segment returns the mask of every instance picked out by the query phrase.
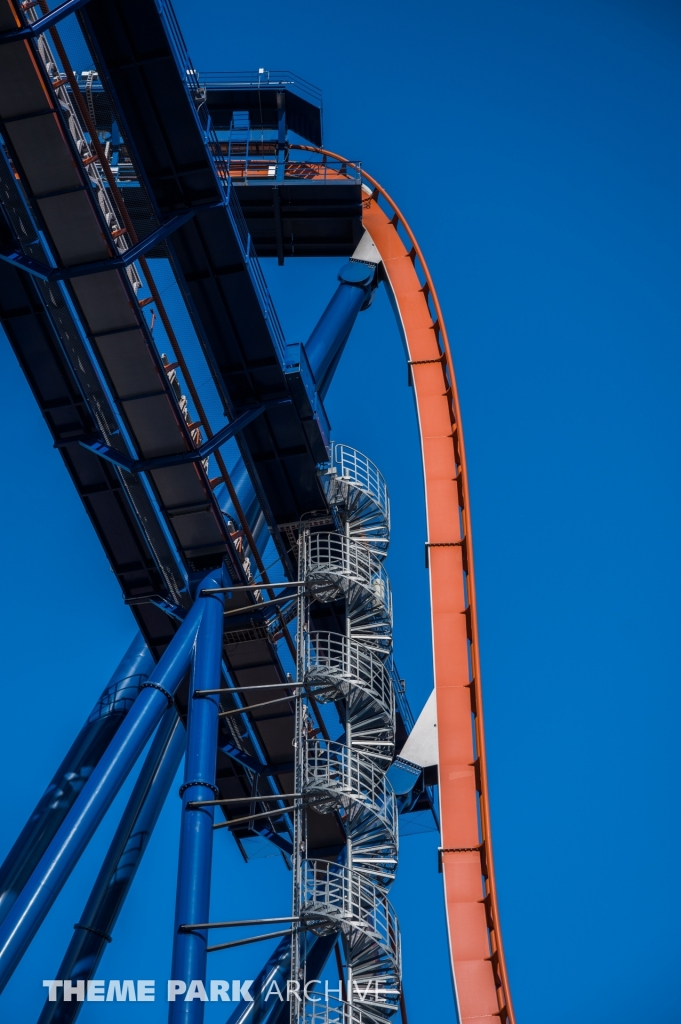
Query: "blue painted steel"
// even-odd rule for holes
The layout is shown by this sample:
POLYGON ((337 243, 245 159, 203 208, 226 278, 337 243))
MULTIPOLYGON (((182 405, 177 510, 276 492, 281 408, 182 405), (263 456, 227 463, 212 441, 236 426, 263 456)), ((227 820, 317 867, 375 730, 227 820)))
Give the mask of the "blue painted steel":
MULTIPOLYGON (((220 750, 237 763, 245 767, 259 775, 265 775, 274 776, 283 771, 293 771, 294 762, 280 762, 275 765, 262 762, 242 751, 231 742, 224 743, 220 742, 220 750)), ((286 794, 282 794, 283 800, 286 794)))
POLYGON ((288 387, 297 410, 306 429, 314 427, 310 432, 310 436, 315 439, 312 445, 312 450, 319 462, 326 462, 331 445, 331 429, 304 346, 300 344, 288 344, 284 369, 288 387))
MULTIPOLYGON (((186 223, 194 216, 198 208, 176 216, 161 226, 137 244, 109 259, 74 265, 66 268, 61 267, 53 268, 24 254, 21 250, 6 252, 0 251, 0 259, 5 261, 33 276, 45 281, 60 281, 105 272, 129 266, 157 244, 186 223)), ((211 204, 205 208, 214 208, 216 204, 211 204)))
MULTIPOLYGON (((229 471, 232 484, 236 493, 242 511, 253 536, 256 546, 260 550, 260 541, 267 529, 267 523, 250 476, 242 458, 239 456, 229 471)), ((220 484, 214 491, 215 497, 222 511, 232 517, 239 525, 243 526, 224 484, 220 484)))
MULTIPOLYGON (((23 289, 34 296, 28 302, 34 314, 26 318, 13 318, 19 329, 17 335, 3 314, 5 326, 20 352, 23 347, 32 366, 31 379, 52 380, 57 371, 69 394, 79 395, 71 419, 57 420, 46 410, 47 420, 58 442, 64 426, 55 429, 56 423, 79 423, 86 438, 96 423, 106 439, 116 437, 129 448, 129 425, 102 378, 106 375, 91 344, 86 339, 88 328, 82 320, 68 289, 58 285, 50 286, 29 277, 23 282, 7 279, 9 265, 0 261, 0 279, 4 281, 2 295, 21 293, 23 289), (46 360, 35 347, 42 337, 47 351, 54 347, 61 352, 56 361, 51 354, 46 360), (85 406, 82 413, 79 406, 84 398, 85 406)), ((115 507, 121 503, 126 515, 137 519, 140 530, 133 543, 138 553, 133 559, 145 565, 146 585, 140 592, 136 581, 132 592, 129 574, 116 566, 114 571, 127 598, 168 589, 167 597, 178 599, 184 589, 185 565, 165 509, 160 506, 158 491, 145 485, 134 493, 125 479, 122 490, 114 485, 115 507), (155 576, 154 563, 162 570, 163 584, 155 576)), ((24 192, 20 192, 7 154, 0 146, 0 177, 5 196, 2 206, 10 231, 28 253, 39 256, 45 264, 50 257, 24 192)), ((111 509, 111 496, 103 492, 95 502, 84 503, 109 552, 119 543, 119 511, 111 509)), ((88 471, 75 470, 80 461, 69 456, 66 460, 74 480, 84 497, 83 487, 92 487, 88 471)), ((144 317, 140 315, 139 324, 152 351, 153 341, 144 317)), ((134 310, 134 292, 125 274, 121 279, 134 310)), ((81 437, 77 434, 70 439, 77 444, 81 437)))
MULTIPOLYGON (((94 977, 147 846, 150 837, 174 779, 186 746, 186 733, 175 708, 167 709, 160 724, 101 869, 57 973, 57 977, 88 981, 94 977)), ((37 1024, 72 1024, 83 1004, 75 1000, 46 1002, 37 1024)))
POLYGON ((397 756, 386 773, 397 798, 403 797, 406 799, 398 801, 401 811, 412 804, 413 800, 412 795, 417 784, 423 785, 423 772, 422 768, 397 756))
POLYGON ((319 394, 323 398, 328 390, 348 337, 358 314, 369 298, 375 278, 375 268, 361 262, 349 262, 341 268, 338 276, 339 285, 306 344, 305 349, 319 394))
POLYGON ((147 679, 154 667, 154 660, 140 632, 138 632, 77 737, 59 767, 0 869, 0 922, 4 919, 55 835, 82 788, 100 759, 138 695, 139 685, 147 679))
POLYGON ((203 460, 223 444, 264 412, 269 405, 285 404, 286 399, 272 403, 265 403, 243 413, 215 434, 198 448, 187 452, 143 460, 135 460, 100 441, 90 441, 80 440, 79 443, 88 450, 130 473, 155 470, 203 460))
POLYGON ((253 1001, 238 1004, 228 1018, 227 1024, 272 1024, 290 1016, 290 1003, 282 1003, 274 995, 267 1001, 264 997, 274 981, 281 992, 286 992, 286 983, 290 975, 291 949, 291 939, 286 937, 280 941, 251 986, 253 1001))
MULTIPOLYGON (((11 910, 0 929, 0 991, 2 991, 111 803, 160 720, 170 698, 174 695, 189 667, 192 649, 208 599, 199 598, 195 602, 115 736, 11 910)), ((205 577, 200 586, 205 587, 225 586, 229 581, 220 569, 205 577)))
POLYGON ((0 34, 0 44, 13 42, 24 39, 33 38, 43 33, 48 29, 86 4, 90 0, 68 0, 28 26, 8 32, 0 34))
MULTIPOLYGON (((201 86, 185 43, 172 4, 146 0, 138 14, 146 25, 146 39, 140 52, 134 51, 140 69, 148 65, 148 57, 142 55, 151 40, 161 45, 161 51, 154 50, 156 62, 162 53, 172 57, 176 64, 175 77, 164 62, 164 68, 171 76, 164 86, 175 96, 174 87, 179 80, 185 92, 185 107, 176 102, 165 109, 155 108, 155 115, 165 122, 163 129, 169 142, 172 136, 171 149, 165 152, 164 159, 170 158, 173 167, 175 141, 179 137, 178 126, 182 127, 181 149, 184 160, 190 159, 187 154, 209 160, 213 170, 212 194, 220 197, 217 207, 223 207, 227 217, 216 220, 218 234, 234 235, 268 332, 280 358, 284 355, 285 345, 284 335, 232 184, 232 178, 227 176, 225 188, 225 163, 218 136, 210 122, 210 116, 205 104, 196 105, 195 98, 201 86)), ((116 59, 112 60, 111 43, 115 51, 115 33, 97 33, 102 10, 86 12, 84 19, 90 48, 95 58, 101 79, 109 95, 117 97, 121 124, 136 167, 143 181, 146 176, 145 165, 134 142, 139 116, 143 119, 140 127, 145 136, 149 136, 149 107, 142 103, 136 86, 135 111, 128 104, 129 95, 116 88, 121 83, 120 68, 116 59)), ((202 175, 203 163, 196 164, 196 181, 201 183, 201 206, 204 210, 210 207, 204 203, 206 180, 202 175)), ((153 178, 144 181, 152 201, 156 200, 155 187, 159 182, 153 178)), ((164 185, 160 204, 163 209, 170 194, 164 185)), ((114 9, 106 12, 115 20, 119 13, 114 9)), ((179 279, 180 288, 185 291, 187 281, 179 279)), ((192 298, 187 290, 186 294, 191 308, 192 298)), ((126 67, 122 74, 126 77, 131 69, 126 67)))
MULTIPOLYGON (((189 986, 192 981, 206 984, 207 930, 180 932, 181 925, 208 921, 210 909, 210 898, 214 811, 214 806, 189 807, 190 802, 214 799, 218 792, 215 784, 218 735, 219 696, 194 697, 196 691, 220 687, 224 604, 224 594, 214 594, 200 599, 205 605, 194 651, 188 715, 188 731, 183 798, 174 939, 171 978, 186 983, 188 996, 192 994, 189 986)), ((204 1004, 199 997, 186 1001, 182 998, 169 1004, 169 1024, 201 1024, 204 1018, 204 1004)))
MULTIPOLYGON (((285 938, 277 946, 252 984, 253 1002, 237 1005, 225 1024, 285 1024, 289 1021, 291 1004, 286 1000, 280 1001, 273 992, 269 999, 265 999, 271 984, 275 982, 281 992, 286 992, 286 983, 290 976, 291 942, 289 938, 285 938)), ((308 935, 306 959, 308 978, 318 978, 337 939, 335 934, 320 936, 308 935)))

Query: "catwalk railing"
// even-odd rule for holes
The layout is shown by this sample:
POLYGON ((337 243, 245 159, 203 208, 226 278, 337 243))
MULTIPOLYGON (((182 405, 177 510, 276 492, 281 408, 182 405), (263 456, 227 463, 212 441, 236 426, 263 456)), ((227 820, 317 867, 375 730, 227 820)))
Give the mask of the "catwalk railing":
POLYGON ((368 544, 375 555, 382 558, 387 554, 390 531, 390 507, 386 482, 375 464, 365 456, 346 444, 333 443, 329 465, 322 475, 322 482, 331 506, 343 511, 343 516, 349 522, 351 538, 368 544))

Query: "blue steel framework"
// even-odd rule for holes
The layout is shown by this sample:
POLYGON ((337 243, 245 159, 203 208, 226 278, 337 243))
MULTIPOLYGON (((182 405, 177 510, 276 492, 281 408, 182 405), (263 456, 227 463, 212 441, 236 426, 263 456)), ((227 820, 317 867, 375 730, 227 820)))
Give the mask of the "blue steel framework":
MULTIPOLYGON (((0 987, 4 987, 106 811, 149 740, 155 737, 58 973, 82 993, 96 971, 179 763, 186 748, 172 977, 185 986, 206 980, 206 959, 211 928, 233 924, 208 921, 213 830, 227 826, 246 857, 257 843, 272 843, 293 870, 292 914, 256 983, 256 993, 276 978, 302 993, 308 979, 318 977, 335 945, 342 984, 335 1002, 252 1003, 231 1020, 342 1022, 384 1021, 402 1007, 399 925, 386 894, 397 865, 399 815, 433 814, 433 793, 420 767, 396 759, 414 724, 393 659, 391 589, 382 563, 389 541, 389 495, 379 471, 361 453, 331 442, 323 401, 357 315, 369 306, 381 278, 380 259, 361 227, 361 176, 346 165, 292 175, 286 171, 290 138, 321 145, 321 100, 315 88, 287 72, 196 76, 170 7, 152 0, 73 0, 60 6, 0 0, 0 319, 141 630, 0 870, 0 987), (254 238, 265 256, 346 255, 335 292, 306 345, 286 345, 255 252, 254 238), (266 577, 264 555, 276 568, 276 583, 266 577), (248 195, 234 182, 251 177, 248 195)), ((82 1002, 61 997, 46 1002, 40 1023, 74 1021, 82 1002)), ((179 998, 170 1004, 170 1021, 200 1022, 204 1002, 179 998)))

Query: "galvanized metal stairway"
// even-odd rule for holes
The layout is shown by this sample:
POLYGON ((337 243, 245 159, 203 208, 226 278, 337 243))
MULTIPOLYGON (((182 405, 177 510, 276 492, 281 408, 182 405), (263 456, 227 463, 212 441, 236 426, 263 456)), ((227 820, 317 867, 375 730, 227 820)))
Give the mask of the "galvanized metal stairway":
MULTIPOLYGON (((299 573, 306 586, 299 600, 298 673, 308 695, 323 703, 336 703, 346 731, 339 741, 322 739, 307 732, 304 705, 299 718, 298 781, 310 812, 339 814, 347 841, 340 861, 307 858, 303 812, 297 825, 299 860, 294 866, 294 912, 303 926, 318 935, 337 933, 343 943, 346 964, 345 999, 323 1011, 330 1021, 366 1022, 385 1019, 397 1009, 400 992, 401 960, 399 925, 387 894, 397 866, 398 835, 396 799, 385 776, 395 750, 395 698, 392 667, 392 613, 390 585, 383 563, 389 540, 389 506, 387 488, 379 470, 365 457, 347 446, 333 446, 330 465, 321 474, 337 530, 320 532, 301 523, 299 539, 299 573), (346 634, 309 629, 311 605, 344 601, 346 634)), ((318 1021, 320 1011, 313 1003, 293 1011, 293 1020, 318 1021)), ((304 964, 292 955, 293 980, 304 978, 304 964)))

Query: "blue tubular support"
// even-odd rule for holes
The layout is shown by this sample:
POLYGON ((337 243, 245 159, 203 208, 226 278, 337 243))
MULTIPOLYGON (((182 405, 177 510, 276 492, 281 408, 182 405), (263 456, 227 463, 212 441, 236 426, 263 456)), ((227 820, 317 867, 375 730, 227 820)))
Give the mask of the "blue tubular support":
MULTIPOLYGON (((273 993, 269 999, 265 998, 272 982, 276 983, 281 992, 286 992, 286 984, 290 974, 291 948, 291 940, 287 937, 279 943, 252 985, 253 1002, 235 1008, 225 1024, 288 1024, 290 1017, 290 1002, 281 1002, 273 993)), ((337 938, 336 934, 321 936, 309 935, 306 959, 309 978, 319 977, 337 938)))
MULTIPOLYGON (((20 250, 0 251, 0 259, 25 272, 41 280, 50 281, 70 280, 78 277, 107 272, 116 269, 123 269, 131 264, 193 217, 198 210, 194 209, 177 216, 161 226, 134 246, 108 259, 66 267, 52 267, 28 257, 20 250)), ((6 41, 0 36, 0 42, 6 41)))
MULTIPOLYGON (((13 972, 134 764, 157 726, 187 671, 203 611, 209 604, 209 599, 198 597, 149 679, 141 688, 140 693, 125 719, 33 873, 0 929, 0 992, 4 989, 13 972)), ((202 581, 200 587, 220 587, 229 582, 222 570, 215 570, 202 581)))
POLYGON ((216 594, 202 599, 206 603, 198 633, 194 652, 188 714, 185 778, 181 791, 183 799, 173 953, 171 979, 185 983, 190 1001, 181 996, 169 1006, 169 1024, 201 1024, 204 1018, 204 1004, 197 993, 192 993, 189 987, 192 981, 206 983, 207 930, 182 931, 182 925, 207 922, 210 909, 211 871, 213 838, 214 806, 191 807, 192 802, 212 800, 220 793, 215 785, 218 733, 219 695, 195 697, 196 691, 214 689, 220 687, 223 626, 224 594, 216 594))
MULTIPOLYGON (((165 712, 135 785, 122 818, 79 921, 74 927, 74 934, 57 973, 59 977, 86 981, 93 978, 107 945, 111 940, 113 929, 142 859, 152 832, 176 774, 186 745, 186 733, 173 706, 165 712)), ((77 1001, 47 1000, 37 1024, 72 1024, 84 1004, 77 1001)))
POLYGON ((369 304, 372 288, 375 282, 376 268, 364 263, 350 261, 342 267, 338 275, 339 285, 337 289, 305 345, 305 350, 320 396, 325 396, 358 313, 369 304))
POLYGON ((108 746, 138 694, 140 684, 146 681, 154 666, 154 661, 142 635, 138 632, 83 727, 59 767, 0 869, 0 923, 4 919, 51 842, 82 788, 108 746))

